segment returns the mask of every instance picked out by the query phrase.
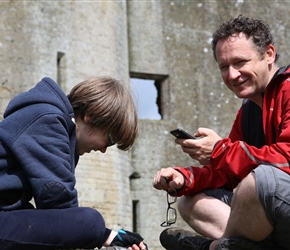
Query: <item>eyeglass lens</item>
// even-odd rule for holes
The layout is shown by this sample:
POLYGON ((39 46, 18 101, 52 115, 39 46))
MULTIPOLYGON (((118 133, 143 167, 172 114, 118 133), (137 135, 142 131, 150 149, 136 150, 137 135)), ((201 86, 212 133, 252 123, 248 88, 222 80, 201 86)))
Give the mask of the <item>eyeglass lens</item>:
POLYGON ((176 209, 169 207, 167 211, 167 224, 170 225, 175 223, 176 221, 176 209))
POLYGON ((174 204, 176 202, 177 198, 176 196, 171 196, 168 192, 167 195, 167 201, 169 205, 174 204))
POLYGON ((170 225, 175 223, 176 221, 177 216, 176 209, 170 206, 173 204, 177 201, 177 197, 176 190, 174 189, 169 189, 167 193, 167 200, 168 206, 166 216, 166 221, 165 221, 160 225, 163 227, 165 227, 170 226, 170 225))
POLYGON ((111 133, 109 133, 108 136, 109 138, 109 142, 107 146, 108 147, 115 145, 115 142, 113 138, 111 133))

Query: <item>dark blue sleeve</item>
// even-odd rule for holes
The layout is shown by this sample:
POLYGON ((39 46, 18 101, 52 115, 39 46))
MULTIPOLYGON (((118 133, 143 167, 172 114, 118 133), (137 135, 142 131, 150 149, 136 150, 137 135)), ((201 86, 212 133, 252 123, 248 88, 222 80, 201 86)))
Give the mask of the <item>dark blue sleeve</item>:
POLYGON ((65 208, 78 206, 77 192, 75 188, 75 178, 74 174, 75 166, 75 133, 70 134, 68 127, 67 121, 61 114, 47 113, 45 115, 37 116, 27 124, 14 142, 12 149, 24 171, 32 188, 34 198, 37 208, 65 208))

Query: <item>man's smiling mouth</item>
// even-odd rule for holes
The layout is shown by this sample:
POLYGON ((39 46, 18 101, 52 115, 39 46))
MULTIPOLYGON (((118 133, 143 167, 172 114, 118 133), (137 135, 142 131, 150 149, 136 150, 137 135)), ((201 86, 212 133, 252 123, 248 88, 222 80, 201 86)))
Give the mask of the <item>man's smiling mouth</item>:
POLYGON ((238 87, 242 85, 248 81, 246 80, 239 82, 233 84, 234 87, 238 87))

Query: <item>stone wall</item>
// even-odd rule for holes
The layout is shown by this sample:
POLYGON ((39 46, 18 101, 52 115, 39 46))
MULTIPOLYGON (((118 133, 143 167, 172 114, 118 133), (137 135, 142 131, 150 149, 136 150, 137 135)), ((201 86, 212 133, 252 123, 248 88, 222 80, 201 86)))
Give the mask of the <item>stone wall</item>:
MULTIPOLYGON (((12 1, 0 1, 0 113, 2 114, 9 100, 18 93, 33 86, 45 75, 57 80, 66 92, 76 83, 91 76, 110 75, 129 85, 130 75, 162 81, 160 93, 163 119, 159 121, 147 120, 140 120, 140 131, 135 146, 128 152, 117 151, 116 147, 109 148, 106 154, 96 153, 82 157, 76 170, 77 184, 81 206, 89 206, 97 209, 103 214, 108 227, 117 229, 121 227, 129 230, 136 229, 146 240, 151 250, 162 250, 158 238, 161 231, 160 223, 164 220, 167 206, 165 192, 156 191, 152 186, 152 179, 158 168, 176 165, 185 166, 198 164, 182 153, 181 149, 174 144, 174 138, 168 133, 172 128, 181 127, 192 133, 199 127, 208 127, 214 129, 222 136, 227 136, 236 112, 241 103, 223 84, 211 51, 211 35, 220 23, 239 14, 245 14, 263 19, 269 23, 277 42, 276 47, 281 54, 280 65, 288 64, 289 24, 287 1, 275 1, 245 0, 167 1, 150 0, 144 1, 131 0, 109 1, 12 1)), ((187 227, 179 217, 176 225, 187 227)))

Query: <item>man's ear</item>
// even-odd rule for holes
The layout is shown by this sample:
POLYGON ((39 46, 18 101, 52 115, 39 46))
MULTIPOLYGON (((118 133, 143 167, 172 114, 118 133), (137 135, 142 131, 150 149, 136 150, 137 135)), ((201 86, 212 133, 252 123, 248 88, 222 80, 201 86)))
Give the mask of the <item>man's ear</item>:
POLYGON ((275 62, 276 56, 276 50, 274 46, 275 45, 270 44, 270 46, 269 44, 266 52, 268 58, 268 62, 269 64, 273 64, 275 62))

